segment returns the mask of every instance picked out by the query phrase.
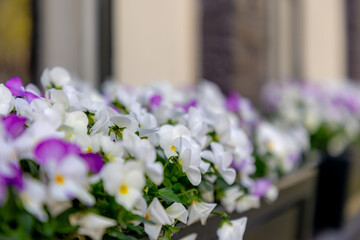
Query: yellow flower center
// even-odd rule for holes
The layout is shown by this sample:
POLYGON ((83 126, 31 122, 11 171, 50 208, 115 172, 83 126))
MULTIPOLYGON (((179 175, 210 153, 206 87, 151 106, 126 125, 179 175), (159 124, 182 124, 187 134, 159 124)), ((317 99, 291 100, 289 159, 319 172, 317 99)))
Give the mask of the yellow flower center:
POLYGON ((124 195, 128 193, 128 189, 127 185, 124 184, 119 187, 119 192, 124 195))
POLYGON ((61 174, 57 174, 55 177, 55 179, 54 179, 57 184, 62 185, 65 183, 65 179, 61 174))
POLYGON ((175 146, 173 145, 171 145, 171 149, 172 151, 176 151, 177 150, 175 146))
POLYGON ((150 220, 150 218, 149 214, 146 214, 145 217, 145 219, 150 220))
POLYGON ((15 151, 14 150, 11 154, 11 156, 13 159, 17 159, 17 155, 15 151))
POLYGON ((28 196, 24 194, 22 195, 21 196, 22 200, 25 205, 28 205, 30 202, 30 200, 28 196))
POLYGON ((89 153, 93 152, 92 151, 92 146, 90 146, 88 147, 86 152, 89 153))
POLYGON ((275 146, 275 145, 273 141, 268 141, 267 145, 267 149, 272 152, 273 150, 274 152, 275 146))
POLYGON ((112 162, 114 162, 114 156, 111 154, 106 154, 106 157, 112 162))
POLYGON ((71 139, 73 135, 74 134, 70 134, 68 137, 68 139, 71 139))

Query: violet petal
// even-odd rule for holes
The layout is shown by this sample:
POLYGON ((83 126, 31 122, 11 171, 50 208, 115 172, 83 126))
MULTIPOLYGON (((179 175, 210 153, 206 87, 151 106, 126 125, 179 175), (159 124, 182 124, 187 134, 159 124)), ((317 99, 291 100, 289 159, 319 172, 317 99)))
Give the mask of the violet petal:
POLYGON ((160 94, 156 94, 152 96, 149 101, 149 105, 151 108, 155 107, 159 107, 161 104, 162 100, 162 96, 160 94))
POLYGON ((46 162, 47 161, 52 159, 57 161, 61 161, 68 153, 69 155, 69 148, 68 143, 60 139, 52 138, 40 142, 35 148, 34 151, 34 155, 37 162, 41 165, 45 164, 46 162))
POLYGON ((268 179, 265 178, 261 178, 256 180, 252 188, 252 194, 259 197, 263 197, 267 192, 272 185, 271 181, 268 179))
POLYGON ((20 78, 21 77, 13 77, 5 83, 5 85, 11 92, 14 97, 23 97, 24 95, 24 90, 22 82, 20 78))
POLYGON ((7 133, 10 138, 14 139, 21 135, 25 130, 25 124, 27 120, 26 118, 22 117, 20 117, 14 114, 9 114, 11 115, 6 116, 1 119, 3 125, 7 133))
POLYGON ((90 171, 96 173, 100 172, 104 164, 104 162, 100 154, 96 153, 88 153, 84 154, 80 154, 80 156, 84 159, 87 164, 90 171))
POLYGON ((2 177, 8 187, 10 185, 20 190, 23 189, 24 183, 23 185, 22 173, 21 168, 17 165, 13 163, 11 165, 12 170, 12 175, 8 176, 2 176, 2 177))
POLYGON ((234 112, 237 112, 239 109, 239 102, 241 98, 239 94, 236 92, 232 92, 227 96, 226 101, 226 106, 227 110, 234 112))
POLYGON ((185 104, 183 108, 184 108, 185 113, 188 113, 190 108, 192 107, 196 108, 198 103, 197 103, 196 99, 194 99, 192 100, 186 104, 185 104))
POLYGON ((25 98, 29 104, 35 99, 39 98, 38 96, 28 91, 26 91, 24 92, 25 98))

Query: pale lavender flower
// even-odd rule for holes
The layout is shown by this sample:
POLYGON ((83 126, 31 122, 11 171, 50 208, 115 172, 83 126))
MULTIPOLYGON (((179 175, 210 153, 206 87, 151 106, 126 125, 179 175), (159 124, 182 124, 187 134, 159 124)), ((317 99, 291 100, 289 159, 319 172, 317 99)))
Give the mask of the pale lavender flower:
POLYGON ((239 103, 241 100, 241 96, 236 92, 232 92, 227 96, 226 101, 226 108, 228 111, 235 112, 239 111, 239 103))
POLYGON ((251 190, 252 194, 258 197, 262 197, 266 195, 267 191, 272 187, 272 183, 269 179, 265 178, 260 178, 255 181, 253 186, 251 190))

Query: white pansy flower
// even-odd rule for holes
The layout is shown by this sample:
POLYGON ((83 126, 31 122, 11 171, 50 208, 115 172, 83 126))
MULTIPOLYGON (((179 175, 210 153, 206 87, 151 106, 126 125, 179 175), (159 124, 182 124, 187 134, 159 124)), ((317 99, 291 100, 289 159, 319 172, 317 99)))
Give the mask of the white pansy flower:
POLYGON ((46 163, 45 168, 50 180, 49 187, 49 192, 52 197, 53 198, 59 201, 66 201, 75 197, 85 204, 90 206, 94 204, 95 200, 93 196, 88 192, 88 181, 87 176, 88 170, 87 166, 83 160, 79 157, 75 155, 69 155, 59 162, 55 160, 50 160, 46 163))
POLYGON ((231 222, 231 226, 230 224, 226 222, 217 230, 217 234, 219 238, 219 240, 242 240, 245 231, 247 220, 246 216, 236 220, 232 220, 231 222))
POLYGON ((202 225, 206 225, 206 221, 209 215, 217 205, 216 203, 211 203, 199 202, 195 201, 189 206, 188 210, 189 216, 187 225, 190 225, 195 222, 200 220, 202 225))
POLYGON ((270 203, 275 201, 278 197, 279 193, 278 188, 276 186, 272 185, 268 190, 265 195, 265 199, 270 202, 270 203))
POLYGON ((13 97, 11 92, 4 84, 0 84, 0 115, 6 115, 13 109, 14 105, 14 97, 13 97))
POLYGON ((236 211, 239 213, 241 213, 254 208, 256 209, 260 207, 260 198, 256 196, 252 195, 246 195, 237 200, 236 211))
POLYGON ((162 226, 166 224, 171 226, 172 222, 170 218, 167 214, 165 210, 157 198, 154 198, 149 206, 146 211, 145 218, 155 223, 155 224, 144 223, 145 231, 151 240, 156 239, 157 239, 160 233, 162 226))
POLYGON ((110 194, 114 196, 117 202, 125 207, 126 209, 131 210, 138 199, 142 197, 143 189, 145 185, 145 179, 142 166, 138 163, 133 161, 129 161, 124 164, 117 162, 112 162, 107 164, 102 168, 101 172, 101 176, 104 182, 104 186, 106 191, 110 194))
POLYGON ((101 133, 107 135, 109 131, 109 126, 112 126, 113 124, 114 123, 110 122, 110 117, 114 116, 118 115, 117 114, 114 110, 109 107, 105 106, 103 106, 95 112, 95 116, 94 117, 95 123, 90 130, 90 134, 101 133))
MULTIPOLYGON (((200 166, 202 161, 200 155, 200 150, 196 147, 192 146, 191 143, 184 138, 182 137, 178 137, 180 138, 175 139, 172 146, 179 152, 178 160, 180 164, 182 167, 183 172, 185 172, 190 182, 195 186, 197 186, 201 181, 201 171, 200 166)), ((206 170, 208 169, 203 169, 206 170)))
POLYGON ((23 203, 25 209, 32 214, 38 219, 41 221, 47 221, 48 217, 47 213, 45 211, 43 206, 46 201, 47 197, 45 185, 38 181, 32 178, 26 176, 26 177, 23 178, 24 186, 19 195, 23 203))
POLYGON ((117 225, 117 222, 113 219, 108 218, 92 213, 88 213, 86 214, 76 214, 70 215, 69 220, 71 225, 74 226, 80 226, 77 231, 77 233, 81 235, 85 235, 90 237, 94 240, 101 240, 107 228, 112 227, 117 225))
POLYGON ((196 240, 197 236, 197 233, 194 233, 190 234, 184 237, 180 238, 180 240, 196 240))
POLYGON ((171 205, 165 210, 169 217, 170 217, 173 223, 175 219, 177 219, 185 224, 187 223, 188 213, 187 209, 180 203, 176 202, 171 205))
POLYGON ((224 195, 221 199, 221 203, 222 205, 228 213, 232 213, 236 208, 238 199, 245 194, 243 191, 240 191, 239 186, 233 186, 225 190, 225 194, 224 195))
POLYGON ((158 133, 159 135, 159 143, 165 154, 168 159, 172 156, 177 156, 177 152, 176 154, 177 149, 176 148, 173 144, 174 144, 174 140, 181 137, 185 137, 190 138, 190 132, 188 128, 186 126, 182 125, 173 126, 171 125, 163 125, 160 129, 158 133))
POLYGON ((230 141, 231 133, 231 126, 230 119, 227 115, 221 114, 220 115, 216 115, 215 120, 214 126, 218 139, 221 143, 227 143, 230 141))
POLYGON ((230 185, 235 182, 236 175, 236 171, 232 168, 230 166, 232 162, 232 156, 229 152, 225 152, 223 147, 221 144, 213 142, 211 145, 212 152, 210 151, 203 151, 201 155, 202 155, 202 157, 210 161, 214 164, 215 169, 219 172, 223 179, 230 185))
POLYGON ((138 129, 139 128, 139 124, 137 120, 132 116, 128 115, 117 115, 110 118, 110 122, 111 122, 120 128, 124 128, 127 129, 127 130, 135 133, 138 129))
POLYGON ((156 185, 160 185, 163 180, 163 165, 159 162, 155 162, 156 158, 156 153, 155 148, 151 145, 149 141, 145 139, 141 139, 135 134, 125 129, 123 132, 123 142, 124 146, 129 153, 144 166, 145 171, 147 175, 156 185))
POLYGON ((157 121, 154 115, 150 113, 144 108, 141 107, 140 103, 136 102, 131 105, 130 111, 130 115, 131 115, 136 118, 140 125, 140 128, 149 129, 153 129, 157 127, 158 126, 157 121))
POLYGON ((45 89, 48 88, 52 87, 52 86, 56 88, 60 88, 69 83, 71 80, 70 73, 69 75, 68 71, 61 67, 55 67, 51 69, 45 69, 42 74, 40 79, 41 81, 41 83, 45 89))
POLYGON ((71 207, 72 207, 72 201, 68 200, 69 201, 58 201, 53 198, 50 196, 49 195, 46 201, 46 205, 48 208, 51 215, 51 216, 55 217, 62 213, 63 212, 67 209, 71 207))
POLYGON ((68 110, 69 108, 69 100, 66 94, 61 90, 52 89, 48 91, 50 92, 49 93, 50 97, 49 96, 49 101, 54 104, 58 104, 62 105, 64 109, 68 110))
POLYGON ((188 120, 188 126, 191 131, 191 135, 198 143, 202 149, 206 146, 207 141, 209 140, 209 136, 207 136, 207 134, 209 130, 208 125, 205 121, 203 116, 201 114, 200 110, 192 107, 189 109, 188 120))
POLYGON ((68 138, 70 138, 74 135, 83 135, 87 134, 88 128, 87 130, 88 123, 88 119, 85 113, 81 111, 73 111, 75 112, 66 113, 65 118, 64 125, 65 125, 72 128, 71 129, 70 133, 68 133, 68 138))

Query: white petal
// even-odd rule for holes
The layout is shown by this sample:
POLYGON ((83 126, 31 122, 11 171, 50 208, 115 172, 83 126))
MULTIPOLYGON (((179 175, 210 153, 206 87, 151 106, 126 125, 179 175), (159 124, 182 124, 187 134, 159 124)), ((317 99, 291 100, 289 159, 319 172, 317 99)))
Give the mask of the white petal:
POLYGON ((180 203, 175 202, 165 210, 168 215, 169 215, 173 222, 175 218, 176 219, 177 219, 185 224, 187 223, 188 213, 188 212, 184 206, 180 203))
POLYGON ((151 240, 153 240, 157 239, 160 233, 162 226, 161 224, 156 224, 154 225, 145 223, 144 225, 145 227, 144 229, 145 231, 148 235, 151 240))
POLYGON ((181 240, 196 240, 197 236, 197 233, 194 233, 190 234, 182 238, 179 239, 181 240))
POLYGON ((167 214, 165 210, 158 199, 159 198, 154 198, 149 206, 147 211, 150 217, 150 220, 156 223, 163 225, 168 224, 169 226, 172 222, 170 218, 167 214))
POLYGON ((186 174, 188 178, 192 185, 196 186, 200 184, 201 180, 201 173, 199 169, 197 168, 189 167, 189 169, 187 169, 186 174))
POLYGON ((236 171, 232 168, 227 168, 229 169, 224 169, 220 171, 221 175, 226 182, 226 183, 230 185, 233 184, 236 178, 236 171))
POLYGON ((147 175, 150 179, 152 181, 157 185, 159 185, 162 183, 163 179, 163 166, 160 162, 156 162, 156 163, 147 164, 145 167, 146 173, 147 175))

